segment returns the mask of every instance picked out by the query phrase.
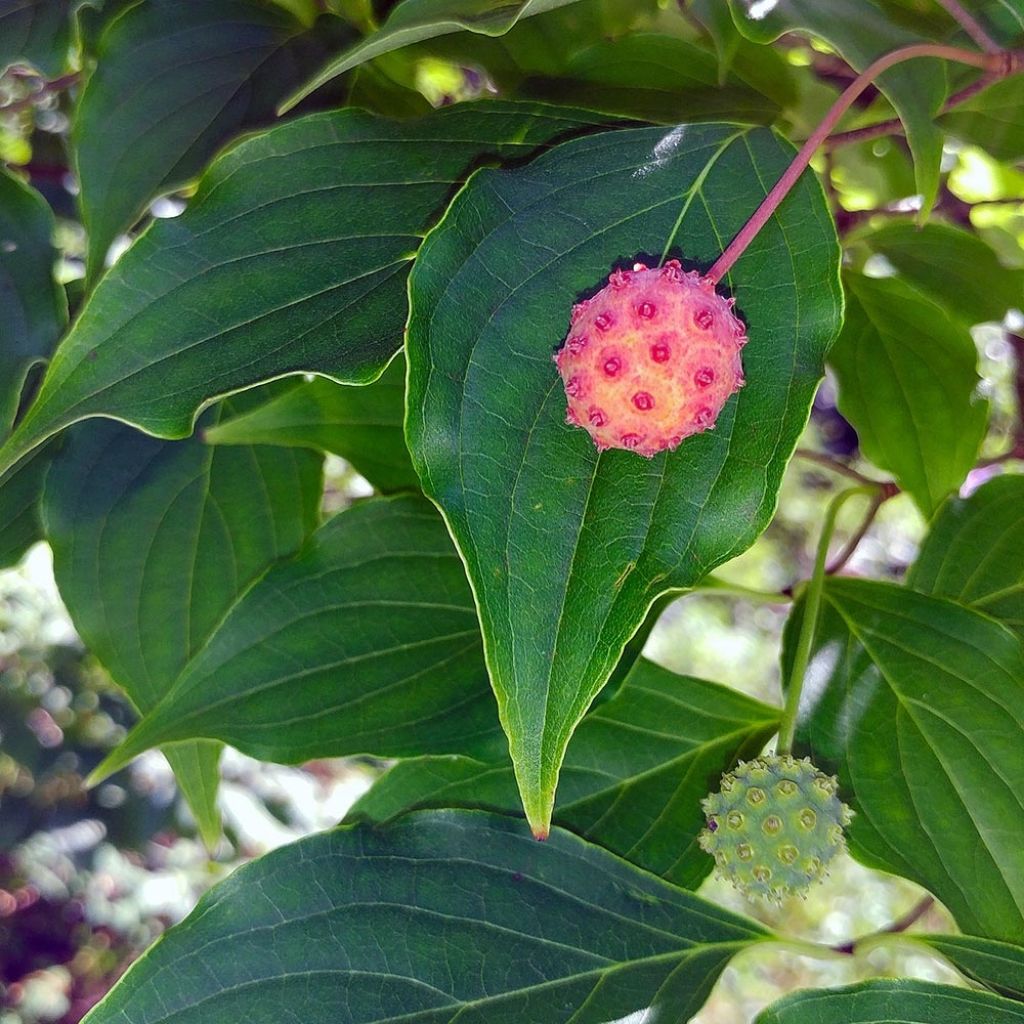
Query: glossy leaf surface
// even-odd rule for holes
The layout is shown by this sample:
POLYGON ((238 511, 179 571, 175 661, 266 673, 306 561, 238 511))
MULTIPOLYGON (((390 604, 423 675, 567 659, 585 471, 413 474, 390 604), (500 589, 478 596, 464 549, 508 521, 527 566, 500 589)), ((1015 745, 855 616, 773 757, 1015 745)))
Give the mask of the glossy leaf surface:
POLYGON ((754 1024, 847 1024, 1017 1024, 1024 1019, 1024 1005, 991 994, 917 981, 875 980, 836 990, 798 992, 774 1004, 758 1015, 754 1024))
POLYGON ((474 177, 425 244, 412 277, 407 435, 423 486, 442 508, 467 564, 479 606, 489 667, 530 823, 542 832, 550 816, 560 763, 569 737, 658 594, 686 587, 751 544, 773 513, 781 473, 804 424, 826 350, 840 323, 836 240, 819 186, 807 175, 728 277, 751 340, 742 353, 748 386, 727 405, 716 427, 649 461, 620 449, 599 456, 585 431, 565 425, 565 397, 551 357, 565 337, 574 300, 603 284, 613 265, 681 250, 687 260, 707 267, 788 163, 790 150, 767 131, 714 124, 618 131, 567 143, 513 172, 484 171, 474 177))
POLYGON ((977 349, 965 326, 947 317, 942 309, 898 278, 874 279, 851 273, 844 276, 847 289, 845 325, 828 358, 839 381, 838 408, 856 430, 864 454, 876 465, 891 472, 903 489, 909 492, 925 516, 930 517, 944 498, 960 485, 976 461, 987 424, 988 402, 978 397, 977 349))
POLYGON ((81 190, 81 206, 89 237, 89 265, 93 275, 101 271, 103 258, 115 236, 136 221, 152 198, 194 178, 219 147, 242 130, 273 122, 277 102, 302 79, 308 65, 324 52, 313 35, 302 37, 302 25, 277 6, 257 0, 147 0, 114 19, 100 39, 96 64, 78 102, 74 122, 74 143, 81 190))
POLYGON ((361 502, 325 523, 296 557, 275 566, 234 603, 168 694, 107 760, 108 771, 151 746, 199 737, 223 740, 255 757, 292 763, 316 757, 361 754, 394 757, 473 750, 479 743, 491 750, 499 729, 482 659, 479 628, 464 570, 438 514, 422 497, 404 496, 361 502))
POLYGON ((686 1020, 699 1009, 721 969, 736 951, 766 936, 760 927, 647 874, 561 830, 540 845, 520 821, 481 814, 449 811, 414 814, 387 828, 347 827, 310 837, 241 868, 202 899, 196 910, 132 967, 107 998, 86 1017, 87 1023, 194 1024, 233 1020, 267 1024, 291 1017, 309 1024, 380 1024, 398 1019, 409 1024, 565 1024, 599 1024, 642 1011, 686 1020))
MULTIPOLYGON (((710 857, 697 847, 696 837, 706 823, 699 803, 737 759, 756 756, 777 728, 779 711, 717 684, 676 675, 644 659, 638 661, 615 697, 591 710, 577 729, 567 751, 553 822, 680 886, 695 889, 714 866, 710 857)), ((467 807, 521 813, 512 766, 455 756, 415 759, 398 763, 351 809, 350 816, 384 823, 410 810, 428 807, 467 807)))
MULTIPOLYGON (((1024 722, 1024 653, 1019 638, 994 620, 948 600, 918 594, 893 584, 831 577, 827 583, 803 697, 797 743, 823 769, 838 774, 844 795, 858 813, 847 831, 853 853, 868 865, 912 878, 930 890, 949 908, 964 932, 1016 943, 1024 939, 1024 760, 1020 756, 1024 722)), ((795 618, 787 631, 787 660, 792 654, 795 618)))
MULTIPOLYGON (((321 485, 320 458, 309 452, 254 447, 214 449, 193 440, 166 443, 121 424, 105 421, 84 425, 73 432, 49 474, 44 504, 46 535, 53 549, 56 580, 79 634, 143 715, 158 704, 188 661, 206 644, 224 614, 270 564, 296 551, 318 522, 321 485)), ((208 841, 217 833, 214 799, 219 744, 187 744, 166 751, 208 841)))
POLYGON ((377 377, 399 346, 407 311, 406 276, 423 234, 470 165, 488 155, 525 156, 554 136, 588 128, 590 115, 532 104, 493 103, 452 107, 418 121, 390 122, 350 109, 299 118, 244 141, 217 158, 201 179, 196 195, 182 216, 154 223, 104 277, 55 355, 41 391, 10 444, 0 451, 0 470, 59 429, 88 416, 115 416, 158 436, 181 437, 190 433, 196 412, 213 398, 289 373, 312 371, 349 383, 366 383, 377 377))
POLYGON ((934 521, 908 574, 907 585, 921 592, 950 598, 975 608, 1002 621, 1024 638, 1024 476, 1010 474, 990 480, 967 498, 952 497, 945 503, 934 521))

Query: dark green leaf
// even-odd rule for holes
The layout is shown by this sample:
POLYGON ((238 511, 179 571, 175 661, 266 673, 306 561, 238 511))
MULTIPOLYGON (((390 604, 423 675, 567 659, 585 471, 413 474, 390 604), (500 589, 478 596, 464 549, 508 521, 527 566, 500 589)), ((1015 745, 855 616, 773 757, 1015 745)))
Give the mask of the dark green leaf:
POLYGON ((45 449, 37 452, 27 459, 22 461, 0 480, 0 568, 5 568, 16 563, 31 545, 42 538, 42 529, 39 512, 39 504, 46 472, 50 461, 49 451, 45 449))
POLYGON ((989 481, 966 499, 950 498, 940 510, 907 577, 907 585, 921 592, 950 598, 975 608, 1002 621, 1024 638, 1024 476, 1004 475, 989 481))
POLYGON ((56 77, 66 68, 70 49, 70 22, 71 0, 0 0, 0 73, 13 63, 28 63, 46 77, 56 77))
POLYGON ((720 70, 720 81, 724 80, 739 47, 741 38, 735 27, 728 3, 721 0, 692 0, 689 6, 690 12, 704 27, 713 41, 718 58, 720 70))
POLYGON ((0 168, 0 438, 8 432, 17 412, 26 377, 33 366, 44 361, 53 349, 67 321, 66 301, 54 278, 55 250, 52 243, 54 219, 49 207, 40 195, 19 179, 0 168))
POLYGON ((407 311, 406 276, 424 232, 470 165, 489 154, 524 157, 556 135, 587 129, 598 116, 532 104, 486 103, 447 108, 419 121, 394 123, 350 109, 303 117, 240 143, 216 160, 202 178, 197 195, 182 216, 153 224, 100 283, 55 356, 40 393, 0 460, 0 472, 48 436, 84 417, 103 415, 122 419, 159 436, 182 437, 191 432, 195 412, 212 398, 285 374, 312 370, 346 383, 366 383, 376 378, 399 346, 407 311))
MULTIPOLYGON (((714 56, 690 42, 667 35, 635 33, 620 39, 598 42, 573 55, 559 71, 558 77, 529 83, 529 94, 538 98, 581 103, 589 107, 644 120, 676 124, 680 120, 709 121, 724 118, 743 122, 770 123, 780 114, 778 101, 744 81, 738 70, 719 83, 719 66, 714 56)), ((777 60, 777 83, 785 84, 787 70, 782 60, 777 60)))
POLYGON ((241 130, 273 121, 277 101, 302 80, 308 66, 326 51, 312 34, 302 35, 302 25, 279 8, 256 0, 150 0, 132 7, 111 23, 100 40, 96 66, 82 92, 75 116, 73 135, 81 190, 81 206, 88 231, 90 277, 102 269, 103 258, 115 236, 136 221, 152 198, 192 180, 221 145, 241 130))
MULTIPOLYGON (((793 31, 804 31, 827 41, 858 71, 862 71, 878 57, 901 46, 924 41, 920 35, 896 24, 873 0, 830 0, 826 5, 817 0, 782 0, 767 4, 760 0, 731 0, 737 26, 748 38, 761 43, 772 42, 782 34, 793 31)), ((943 136, 935 121, 947 94, 946 75, 940 61, 919 59, 890 69, 878 78, 878 86, 894 106, 905 126, 907 139, 914 156, 917 185, 926 211, 932 207, 937 193, 943 136)))
POLYGON ((311 1024, 378 1024, 398 1020, 408 1024, 600 1024, 642 1011, 671 1020, 689 1019, 699 1008, 732 954, 766 937, 760 927, 642 872, 567 833, 557 832, 540 845, 518 821, 469 812, 430 812, 412 815, 385 829, 343 828, 301 840, 239 869, 201 900, 193 914, 161 939, 86 1018, 87 1023, 202 1024, 232 1021, 263 1024, 289 1019, 311 1024))
POLYGON ((753 542, 773 513, 780 477, 802 427, 840 316, 835 232, 816 181, 808 174, 738 262, 729 278, 752 339, 743 352, 748 385, 724 412, 715 431, 689 438, 676 452, 646 460, 622 450, 598 455, 586 432, 565 425, 565 397, 550 355, 566 334, 571 306, 582 292, 603 282, 614 262, 681 247, 685 258, 705 267, 721 251, 789 161, 791 150, 768 131, 716 124, 614 132, 562 145, 518 170, 477 174, 424 245, 412 277, 407 353, 410 362, 407 435, 421 481, 444 510, 476 590, 491 674, 530 822, 541 832, 550 815, 560 762, 570 736, 658 594, 687 587, 753 542))
POLYGON ((398 356, 375 383, 359 387, 340 385, 323 378, 295 382, 283 390, 275 386, 275 396, 235 417, 225 418, 203 432, 207 443, 220 445, 263 444, 308 447, 337 454, 345 458, 371 483, 383 492, 419 489, 419 482, 411 463, 403 432, 405 384, 405 360, 398 356))
MULTIPOLYGON (((713 866, 711 858, 697 847, 696 837, 706 823, 699 803, 738 758, 755 756, 778 727, 779 711, 716 684, 674 674, 641 658, 614 698, 598 706, 582 720, 568 747, 553 821, 684 888, 696 888, 713 866)), ((517 814, 520 808, 512 767, 506 762, 489 764, 459 756, 407 760, 393 767, 350 812, 354 817, 384 822, 417 807, 477 807, 517 814)))
POLYGON ((944 498, 960 485, 975 462, 987 424, 988 404, 977 397, 977 351, 965 326, 950 319, 943 309, 897 278, 875 279, 848 272, 844 278, 848 295, 844 328, 828 359, 839 379, 838 409, 856 429, 864 454, 879 467, 891 471, 901 487, 911 495, 926 517, 930 517, 944 498))
MULTIPOLYGON (((1002 320, 1008 310, 1024 307, 1024 270, 1003 267, 992 248, 977 235, 957 227, 935 222, 919 227, 908 222, 893 220, 878 228, 855 235, 851 240, 886 258, 909 284, 968 324, 1002 320)), ((931 325, 923 325, 927 332, 931 325)))
MULTIPOLYGON (((227 610, 272 562, 296 551, 319 520, 320 461, 313 453, 257 447, 213 449, 195 440, 165 443, 120 424, 103 420, 74 430, 49 475, 44 501, 44 518, 60 592, 82 638, 143 715, 157 705, 190 658, 203 647, 227 610)), ((166 751, 208 841, 216 837, 218 825, 213 801, 220 745, 207 743, 176 747, 166 751)))
POLYGON ((912 937, 938 952, 969 978, 1011 998, 1024 999, 1024 947, 968 935, 944 935, 916 934, 912 937))
MULTIPOLYGON (((1024 722, 1024 654, 1019 639, 996 621, 951 601, 919 594, 891 584, 831 577, 827 582, 801 709, 797 744, 824 770, 836 773, 857 814, 848 832, 852 852, 868 865, 912 878, 933 892, 951 910, 961 928, 973 934, 1013 942, 1024 940, 1024 758, 1020 757, 1024 722)), ((797 615, 787 631, 786 660, 791 660, 797 615)))
POLYGON ((991 994, 917 981, 903 980, 873 980, 842 989, 797 992, 770 1006, 756 1018, 755 1024, 834 1024, 1018 1024, 1024 1020, 1024 1006, 991 994))
POLYGON ((492 749, 500 730, 486 676, 475 609, 462 565, 437 512, 421 497, 407 496, 361 502, 323 525, 296 558, 273 567, 237 601, 158 707, 149 714, 107 761, 109 771, 154 745, 198 737, 221 739, 258 758, 287 762, 359 753, 398 757, 492 749))
POLYGON ((981 147, 1000 160, 1017 161, 1024 158, 1024 79, 1020 74, 998 82, 961 104, 941 118, 942 125, 955 137, 981 147))
POLYGON ((333 59, 300 89, 287 99, 281 109, 285 112, 327 82, 364 63, 382 55, 412 44, 459 31, 467 31, 496 37, 507 32, 522 19, 576 2, 576 0, 404 0, 397 4, 382 27, 347 51, 333 59))

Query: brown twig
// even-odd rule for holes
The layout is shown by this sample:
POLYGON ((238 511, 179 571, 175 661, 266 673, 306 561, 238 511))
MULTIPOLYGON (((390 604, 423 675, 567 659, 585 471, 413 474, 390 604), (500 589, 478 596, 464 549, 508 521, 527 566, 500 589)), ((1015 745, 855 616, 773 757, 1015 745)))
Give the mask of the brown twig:
POLYGON ((40 89, 20 99, 0 107, 0 115, 16 113, 22 110, 35 106, 41 98, 59 92, 76 84, 81 76, 81 72, 73 72, 63 76, 44 83, 40 89))
POLYGON ((833 575, 837 573, 846 565, 869 530, 881 506, 893 494, 887 489, 881 489, 873 496, 865 516, 856 532, 850 538, 840 552, 825 569, 826 575, 833 575))
POLYGON ((867 939, 882 935, 902 933, 908 929, 925 915, 931 909, 935 902, 933 897, 929 895, 924 897, 908 912, 889 925, 875 933, 830 947, 835 952, 852 956, 856 951, 856 947, 867 939))
POLYGON ((708 272, 707 278, 716 284, 724 277, 788 194, 809 164, 815 153, 860 94, 888 69, 909 60, 928 57, 963 63, 1001 76, 1010 74, 1019 64, 1018 55, 1008 53, 986 54, 941 44, 920 43, 894 50, 871 63, 838 98, 779 179, 708 272))
MULTIPOLYGON (((826 149, 832 149, 845 145, 874 139, 904 132, 904 126, 900 118, 895 118, 861 128, 833 134, 825 141, 826 149)), ((948 98, 941 109, 940 114, 948 113, 1001 78, 998 74, 989 73, 983 75, 948 98)))
POLYGON ((813 462, 859 483, 866 484, 879 484, 881 481, 874 480, 842 461, 826 454, 803 448, 797 448, 795 452, 796 456, 807 461, 813 462))
POLYGON ((1001 49, 1000 44, 992 38, 978 20, 962 6, 959 0, 938 0, 939 3, 981 49, 989 53, 998 53, 1001 49))

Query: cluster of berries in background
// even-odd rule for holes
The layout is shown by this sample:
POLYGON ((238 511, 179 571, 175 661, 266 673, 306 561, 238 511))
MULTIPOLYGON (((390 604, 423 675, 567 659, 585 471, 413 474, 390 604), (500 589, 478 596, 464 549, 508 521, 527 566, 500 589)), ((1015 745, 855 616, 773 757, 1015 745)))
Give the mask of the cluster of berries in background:
POLYGON ((573 307, 568 337, 555 357, 568 400, 567 422, 585 428, 600 452, 608 448, 628 449, 646 457, 674 448, 686 437, 713 428, 726 400, 744 384, 740 351, 747 341, 744 324, 733 312, 734 299, 719 296, 710 280, 672 260, 654 269, 637 262, 631 270, 615 270, 599 293, 573 307))
POLYGON ((701 848, 713 855, 720 873, 747 895, 777 901, 792 895, 804 895, 811 884, 822 879, 832 858, 845 846, 843 829, 851 821, 852 811, 839 799, 837 778, 825 775, 806 758, 798 760, 788 755, 767 755, 739 765, 722 777, 720 791, 705 798, 702 804, 708 824, 698 837, 701 848))

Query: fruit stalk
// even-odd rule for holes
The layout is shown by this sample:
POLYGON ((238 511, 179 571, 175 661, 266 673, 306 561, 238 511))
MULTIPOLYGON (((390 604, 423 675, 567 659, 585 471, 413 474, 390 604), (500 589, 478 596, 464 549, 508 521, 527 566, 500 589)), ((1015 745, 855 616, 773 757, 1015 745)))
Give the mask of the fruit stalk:
POLYGON ((812 576, 807 586, 804 611, 790 677, 776 748, 777 754, 790 754, 792 750, 802 689, 808 665, 820 609, 829 546, 835 527, 838 514, 847 501, 858 495, 878 495, 883 492, 880 484, 865 484, 842 491, 832 499, 826 511, 818 546, 812 576))
POLYGON ((894 66, 912 59, 927 57, 943 59, 977 67, 998 77, 1004 77, 1020 69, 1022 56, 1015 52, 981 53, 941 44, 922 43, 909 45, 884 55, 868 66, 841 94, 817 127, 807 139, 789 166, 708 272, 707 277, 716 285, 725 276, 794 186, 818 149, 856 99, 884 72, 894 66))

